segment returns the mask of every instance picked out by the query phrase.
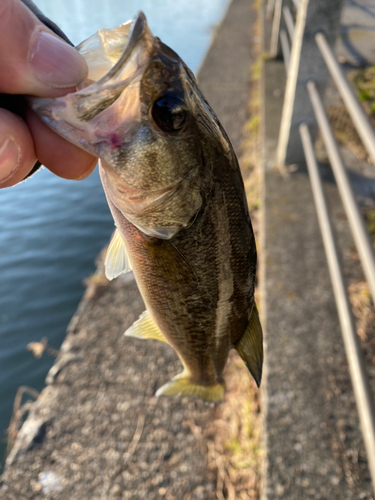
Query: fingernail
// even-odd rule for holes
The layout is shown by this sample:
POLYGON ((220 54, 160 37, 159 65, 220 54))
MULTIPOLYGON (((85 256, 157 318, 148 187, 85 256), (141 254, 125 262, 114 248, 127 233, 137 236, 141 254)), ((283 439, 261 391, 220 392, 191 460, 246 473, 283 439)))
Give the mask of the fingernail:
POLYGON ((31 46, 29 57, 29 61, 38 79, 52 87, 57 88, 63 88, 74 87, 85 79, 88 71, 87 65, 83 57, 71 46, 62 40, 44 31, 35 32, 35 39, 31 46))
POLYGON ((21 151, 18 145, 12 137, 8 137, 3 143, 0 148, 0 183, 4 182, 10 177, 11 177, 20 165, 21 161, 21 151))
POLYGON ((74 177, 73 181, 74 180, 79 181, 86 179, 92 173, 96 166, 98 162, 98 160, 99 159, 95 158, 90 165, 80 176, 74 177))

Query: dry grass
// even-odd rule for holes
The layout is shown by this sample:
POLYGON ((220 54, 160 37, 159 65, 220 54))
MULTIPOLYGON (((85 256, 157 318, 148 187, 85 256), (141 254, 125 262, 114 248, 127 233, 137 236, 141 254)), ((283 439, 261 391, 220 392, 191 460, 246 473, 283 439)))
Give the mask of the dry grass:
POLYGON ((26 349, 30 351, 34 356, 36 358, 41 358, 44 353, 46 352, 48 354, 52 356, 57 357, 60 351, 48 345, 48 340, 45 336, 38 342, 31 342, 27 344, 26 349))
POLYGON ((371 119, 375 119, 375 66, 371 66, 352 71, 349 75, 349 79, 357 90, 357 96, 363 104, 371 119))
POLYGON ((368 341, 369 332, 374 329, 375 321, 375 312, 371 302, 371 296, 367 282, 360 282, 352 283, 349 287, 349 295, 352 308, 356 321, 357 332, 362 342, 368 341))
MULTIPOLYGON (((353 312, 356 322, 357 333, 360 338, 365 357, 370 366, 375 364, 375 311, 368 284, 364 281, 358 281, 350 284, 348 290, 353 312)), ((370 209, 364 209, 363 213, 368 231, 375 247, 375 208, 370 209)), ((353 254, 353 260, 360 261, 356 250, 353 254)))
POLYGON ((7 457, 14 445, 19 431, 24 421, 26 416, 30 409, 34 401, 39 396, 39 392, 29 387, 25 386, 21 386, 17 391, 13 406, 13 411, 12 415, 7 431, 7 444, 6 455, 7 457), (32 400, 29 400, 22 404, 22 399, 25 394, 32 398, 32 400))
MULTIPOLYGON (((8 456, 14 445, 23 423, 34 402, 39 397, 39 392, 32 388, 27 386, 22 386, 18 388, 13 405, 13 412, 7 431, 7 439, 6 456, 8 456), (26 402, 22 404, 22 401, 25 394, 30 398, 26 402)), ((31 342, 25 347, 37 358, 41 358, 45 352, 46 353, 54 357, 55 357, 61 352, 48 345, 48 339, 45 337, 38 342, 31 342)))
POLYGON ((366 161, 368 157, 368 154, 353 124, 353 122, 344 105, 340 106, 328 106, 326 110, 335 137, 337 141, 345 145, 350 149, 359 161, 366 161))
POLYGON ((236 353, 232 351, 225 373, 227 392, 225 402, 219 406, 216 412, 216 418, 209 433, 208 449, 209 467, 217 469, 217 478, 216 493, 218 500, 252 500, 259 499, 260 470, 262 457, 261 444, 261 431, 259 393, 243 362, 236 353))
MULTIPOLYGON (((20 429, 33 403, 39 395, 39 392, 32 388, 27 386, 22 386, 18 388, 13 405, 13 412, 7 431, 7 439, 6 456, 8 456, 14 445, 20 429), (24 395, 29 396, 29 400, 22 404, 22 402, 24 395)), ((42 357, 45 352, 53 357, 57 357, 60 351, 48 345, 48 339, 44 337, 38 342, 31 342, 27 344, 26 349, 32 353, 37 360, 42 357)))
MULTIPOLYGON (((258 252, 259 250, 258 242, 259 228, 259 212, 261 201, 261 193, 263 181, 263 177, 261 165, 260 121, 260 107, 261 91, 260 87, 261 71, 260 44, 256 44, 257 56, 257 61, 250 69, 252 85, 251 92, 251 97, 249 103, 249 111, 250 117, 244 128, 244 139, 242 145, 242 153, 239 158, 239 162, 241 167, 250 214, 255 235, 257 242, 258 252)), ((255 33, 260 40, 260 27, 258 21, 256 27, 255 33)))
MULTIPOLYGON (((226 381, 227 391, 225 401, 216 409, 216 418, 208 432, 208 455, 209 467, 217 470, 216 496, 218 500, 259 500, 260 494, 260 475, 262 459, 262 450, 261 446, 262 432, 259 392, 252 378, 240 357, 233 351, 230 356, 224 375, 226 381)), ((260 123, 260 98, 261 94, 260 83, 261 72, 260 21, 259 17, 252 35, 258 37, 259 43, 253 46, 256 62, 250 69, 252 83, 251 96, 249 103, 250 118, 245 126, 242 153, 239 158, 252 222, 259 252, 259 210, 261 201, 262 178, 259 127, 260 123)), ((259 13, 259 4, 256 9, 259 13)))
POLYGON ((375 366, 375 312, 367 282, 362 281, 350 284, 348 291, 351 304, 356 323, 356 327, 357 333, 361 340, 361 346, 366 362, 367 369, 373 370, 375 366))
MULTIPOLYGON (((360 161, 367 161, 368 154, 362 142, 344 105, 340 106, 328 106, 326 110, 332 126, 334 134, 337 140, 348 147, 360 161)), ((375 125, 375 66, 365 68, 351 71, 347 76, 358 98, 361 102, 365 111, 373 125, 375 125)))
MULTIPOLYGON (((356 325, 356 330, 361 342, 360 343, 365 358, 367 371, 372 379, 375 374, 375 309, 373 304, 369 287, 366 281, 355 281, 350 283, 348 289, 349 296, 356 325)), ((375 247, 375 208, 366 208, 362 210, 368 231, 375 247)), ((350 256, 357 266, 360 262, 357 251, 353 250, 350 256)))

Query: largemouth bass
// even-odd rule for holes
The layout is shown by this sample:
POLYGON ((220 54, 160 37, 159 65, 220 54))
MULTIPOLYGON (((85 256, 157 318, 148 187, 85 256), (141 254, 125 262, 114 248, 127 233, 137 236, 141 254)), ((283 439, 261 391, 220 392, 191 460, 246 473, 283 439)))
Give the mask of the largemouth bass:
POLYGON ((223 372, 230 348, 236 348, 259 386, 261 378, 263 357, 262 331, 254 299, 254 286, 256 266, 256 248, 242 179, 237 159, 226 133, 199 89, 194 76, 178 55, 150 32, 143 12, 132 21, 111 30, 102 30, 76 47, 90 66, 88 78, 77 92, 55 99, 34 99, 31 106, 47 124, 65 138, 99 158, 100 175, 109 206, 117 228, 109 247, 105 263, 107 277, 111 279, 126 271, 133 270, 147 309, 125 334, 141 338, 152 338, 167 342, 175 349, 184 367, 182 372, 157 391, 156 395, 180 395, 197 396, 208 402, 220 402, 224 396, 223 372))

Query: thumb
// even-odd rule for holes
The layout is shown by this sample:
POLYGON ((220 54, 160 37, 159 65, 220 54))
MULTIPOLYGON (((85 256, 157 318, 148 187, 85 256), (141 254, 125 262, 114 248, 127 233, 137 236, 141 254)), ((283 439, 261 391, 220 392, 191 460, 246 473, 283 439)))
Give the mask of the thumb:
POLYGON ((24 94, 47 97, 52 97, 66 93, 67 89, 74 87, 84 79, 87 73, 87 66, 82 56, 72 47, 55 35, 50 29, 40 22, 36 16, 19 0, 0 0, 0 65, 1 69, 0 78, 0 93, 17 94, 24 94))

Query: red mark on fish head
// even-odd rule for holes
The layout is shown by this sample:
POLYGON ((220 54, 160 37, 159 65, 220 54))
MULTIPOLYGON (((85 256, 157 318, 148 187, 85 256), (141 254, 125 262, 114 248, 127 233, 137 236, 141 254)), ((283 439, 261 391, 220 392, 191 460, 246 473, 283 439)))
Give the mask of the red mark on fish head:
POLYGON ((115 148, 118 148, 122 146, 123 145, 123 141, 120 136, 114 133, 108 136, 108 140, 111 145, 115 148))

